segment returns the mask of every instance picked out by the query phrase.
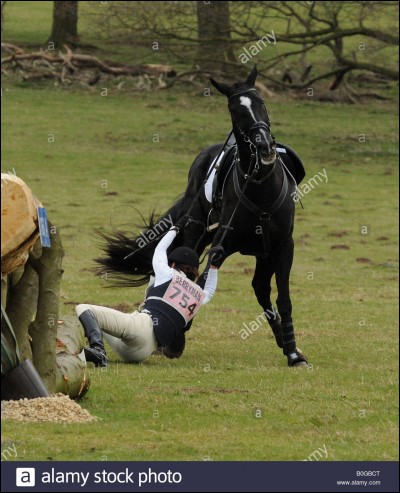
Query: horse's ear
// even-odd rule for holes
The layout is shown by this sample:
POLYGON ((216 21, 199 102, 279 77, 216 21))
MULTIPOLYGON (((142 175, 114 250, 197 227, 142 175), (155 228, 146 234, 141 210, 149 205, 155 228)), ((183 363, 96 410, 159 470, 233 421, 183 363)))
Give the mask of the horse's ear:
POLYGON ((223 83, 219 83, 213 79, 211 78, 210 77, 210 81, 218 91, 228 97, 229 97, 231 92, 230 88, 227 84, 223 83))
POLYGON ((257 76, 257 67, 255 64, 252 70, 246 81, 246 84, 251 87, 255 87, 254 86, 257 76))

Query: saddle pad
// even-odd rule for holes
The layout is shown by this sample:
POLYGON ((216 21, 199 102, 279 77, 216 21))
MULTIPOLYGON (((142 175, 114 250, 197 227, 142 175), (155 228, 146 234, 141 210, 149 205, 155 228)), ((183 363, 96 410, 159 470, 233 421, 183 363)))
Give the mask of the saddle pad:
POLYGON ((226 152, 229 148, 228 148, 223 151, 222 152, 217 162, 218 163, 215 163, 218 156, 218 155, 215 157, 210 166, 207 173, 209 173, 213 166, 216 166, 211 173, 205 185, 205 195, 207 200, 211 203, 212 201, 213 187, 213 183, 217 169, 218 166, 221 162, 226 152))

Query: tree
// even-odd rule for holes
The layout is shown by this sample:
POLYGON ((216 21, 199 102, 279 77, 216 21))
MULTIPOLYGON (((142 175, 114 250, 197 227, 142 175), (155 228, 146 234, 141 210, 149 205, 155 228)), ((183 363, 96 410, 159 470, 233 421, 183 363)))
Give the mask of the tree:
POLYGON ((212 71, 218 70, 229 71, 232 63, 236 61, 231 40, 230 13, 228 1, 219 1, 205 2, 197 1, 197 14, 198 36, 199 45, 197 56, 197 63, 200 68, 212 71), (226 62, 231 62, 228 66, 224 68, 226 62))
POLYGON ((321 2, 299 1, 246 1, 178 2, 162 1, 146 2, 136 1, 132 2, 109 2, 100 9, 93 1, 93 15, 98 17, 98 23, 94 22, 108 39, 123 40, 142 49, 134 50, 138 57, 148 56, 156 59, 158 63, 180 63, 187 71, 184 75, 194 76, 199 72, 220 72, 231 79, 247 70, 246 63, 257 63, 259 72, 273 87, 303 90, 318 82, 332 91, 354 79, 356 74, 373 81, 382 79, 396 81, 398 77, 398 1, 327 1, 321 2))
POLYGON ((185 65, 190 69, 199 69, 205 72, 213 72, 217 71, 225 73, 240 68, 234 53, 235 42, 231 37, 230 10, 231 6, 229 1, 196 2, 186 1, 173 2, 167 1, 160 1, 148 2, 136 1, 134 2, 109 2, 100 9, 92 2, 92 15, 97 21, 91 23, 97 26, 97 35, 113 40, 124 41, 142 49, 133 53, 144 53, 148 56, 153 56, 157 63, 170 63, 171 57, 185 65))
MULTIPOLYGON (((315 2, 302 1, 298 2, 284 1, 271 1, 263 9, 263 17, 271 20, 278 18, 287 25, 276 34, 277 45, 283 43, 294 45, 294 49, 287 49, 277 55, 266 60, 262 67, 263 73, 273 84, 300 89, 306 88, 319 80, 330 79, 328 89, 333 90, 338 88, 347 73, 354 71, 368 72, 390 80, 398 80, 399 74, 397 66, 397 47, 399 43, 398 30, 398 10, 399 2, 363 2, 343 2, 337 1, 315 2), (275 65, 290 64, 299 69, 296 80, 277 80, 272 71, 275 65), (324 57, 311 67, 310 64, 304 63, 308 54, 321 52, 325 50, 324 57), (393 25, 384 24, 389 17, 393 20, 393 25)), ((250 42, 260 37, 260 31, 253 29, 251 22, 241 27, 240 33, 250 42)))
POLYGON ((6 2, 7 1, 1 1, 1 29, 3 28, 4 16, 4 9, 6 2))
POLYGON ((51 34, 47 42, 52 44, 54 48, 60 48, 64 44, 74 47, 78 44, 79 40, 77 29, 78 17, 78 1, 54 1, 53 14, 53 21, 51 34))

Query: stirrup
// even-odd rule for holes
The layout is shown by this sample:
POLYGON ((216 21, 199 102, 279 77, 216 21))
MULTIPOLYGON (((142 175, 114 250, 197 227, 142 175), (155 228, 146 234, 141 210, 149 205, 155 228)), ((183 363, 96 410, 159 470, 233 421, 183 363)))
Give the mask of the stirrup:
POLYGON ((85 347, 84 350, 85 357, 87 361, 94 363, 96 367, 107 367, 108 365, 108 360, 105 353, 102 349, 98 348, 95 348, 85 347))
POLYGON ((297 348, 295 350, 286 355, 288 359, 288 366, 291 367, 304 367, 308 366, 308 361, 305 355, 297 348))

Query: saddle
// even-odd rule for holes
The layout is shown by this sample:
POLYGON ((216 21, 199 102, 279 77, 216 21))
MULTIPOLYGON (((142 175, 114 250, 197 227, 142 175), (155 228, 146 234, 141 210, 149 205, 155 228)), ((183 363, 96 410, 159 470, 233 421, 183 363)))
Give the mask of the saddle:
POLYGON ((306 172, 303 163, 301 159, 298 155, 292 148, 285 144, 277 143, 276 146, 278 152, 286 167, 291 174, 294 178, 298 186, 301 183, 305 176, 306 172))
MULTIPOLYGON (((215 174, 212 185, 212 209, 215 211, 220 211, 226 180, 232 171, 234 163, 234 156, 236 149, 236 141, 233 134, 227 143, 225 152, 223 157, 217 165, 215 174)), ((303 163, 299 156, 292 148, 285 144, 277 143, 276 146, 277 151, 285 166, 286 174, 290 173, 295 180, 298 186, 304 178, 306 173, 303 163)))
POLYGON ((221 203, 223 196, 224 189, 226 181, 233 168, 234 164, 234 156, 236 149, 236 145, 234 144, 229 145, 229 140, 227 144, 227 149, 223 157, 219 163, 213 180, 212 187, 212 205, 213 209, 219 211, 221 208, 221 203))

